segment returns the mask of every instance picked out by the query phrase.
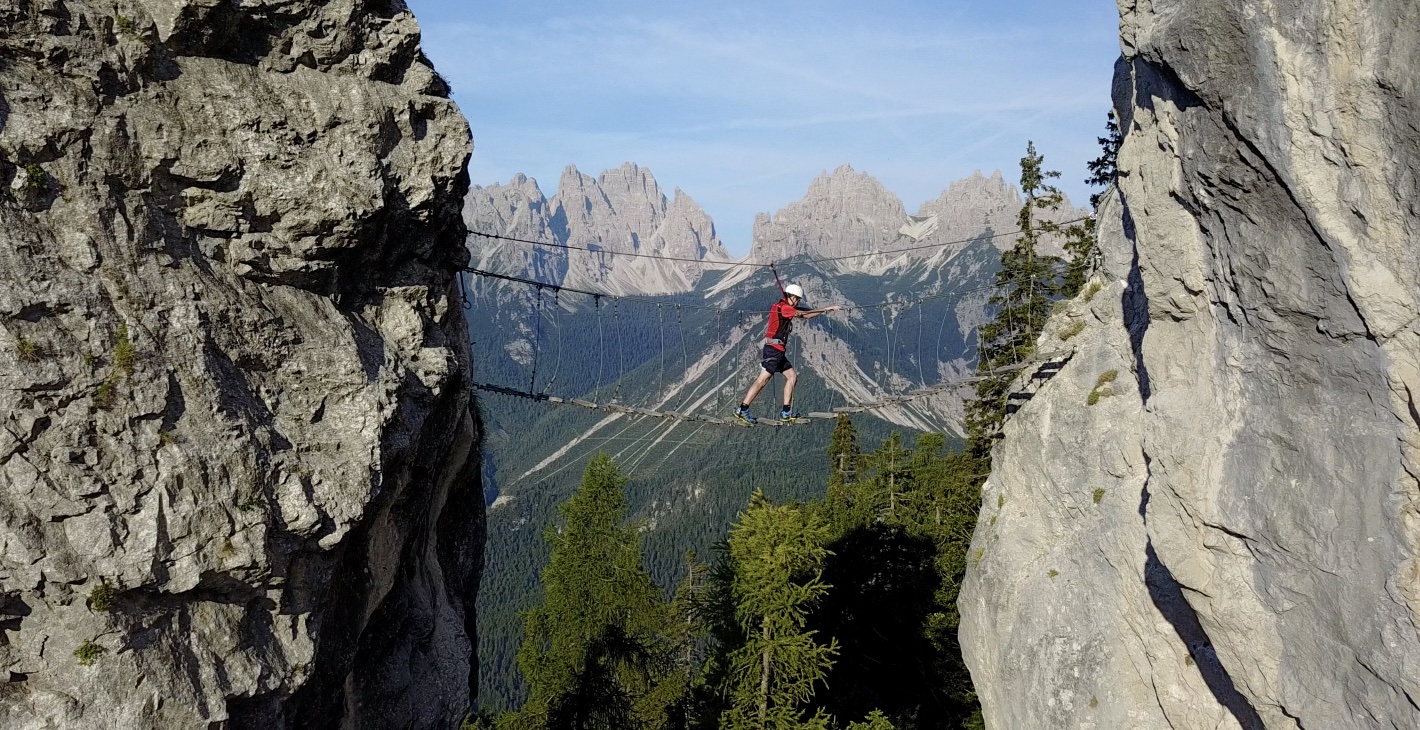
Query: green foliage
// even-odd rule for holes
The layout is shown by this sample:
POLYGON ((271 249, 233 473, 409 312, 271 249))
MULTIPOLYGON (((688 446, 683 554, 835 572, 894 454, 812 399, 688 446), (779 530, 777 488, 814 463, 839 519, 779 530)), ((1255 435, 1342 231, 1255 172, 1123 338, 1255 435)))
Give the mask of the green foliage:
POLYGON ((117 372, 113 372, 100 383, 95 392, 94 397, 94 404, 99 408, 103 410, 109 410, 116 404, 118 384, 120 378, 117 372))
POLYGON ((1112 390, 1105 387, 1115 381, 1118 375, 1118 369, 1111 369, 1102 373, 1098 378, 1096 384, 1087 397, 1087 405, 1093 406, 1097 404, 1102 397, 1107 397, 1113 395, 1112 390))
POLYGON ((1047 576, 1052 579, 1058 576, 1059 572, 1053 568, 1047 571, 1047 576))
POLYGON ((1097 223, 1095 218, 1091 217, 1066 227, 1061 231, 1065 237, 1064 249, 1069 256, 1066 272, 1060 284, 1058 293, 1063 297, 1072 298, 1082 289, 1088 276, 1095 266, 1099 256, 1097 240, 1097 223))
POLYGON ((880 710, 875 710, 867 716, 863 722, 853 722, 848 726, 848 730, 895 730, 895 727, 880 710))
POLYGON ((113 350, 112 368, 109 373, 97 388, 94 397, 95 406, 103 410, 108 410, 114 407, 117 401, 119 385, 123 378, 133 372, 137 360, 136 349, 130 339, 126 324, 119 323, 113 350))
POLYGON ((94 610, 106 612, 110 610, 113 606, 118 594, 117 590, 104 579, 90 591, 89 598, 90 605, 94 610))
POLYGON ((120 33, 126 36, 133 37, 137 37, 137 31, 133 21, 130 17, 119 15, 116 20, 116 27, 120 33))
POLYGON ((83 361, 86 368, 91 370, 98 364, 98 356, 92 353, 85 353, 83 356, 83 361))
POLYGON ((1101 291, 1102 285, 1100 282, 1096 281, 1090 283, 1089 287, 1086 289, 1083 302, 1087 303, 1091 302, 1094 297, 1101 291))
POLYGON ((828 458, 830 473, 829 484, 830 490, 835 486, 853 482, 856 477, 860 456, 857 444, 857 429, 847 414, 838 414, 828 450, 828 458))
POLYGON ((500 727, 565 729, 598 727, 655 728, 666 726, 671 707, 680 700, 688 683, 684 668, 675 664, 687 634, 660 598, 660 593, 642 566, 637 527, 626 525, 625 478, 609 457, 601 453, 587 466, 581 489, 561 507, 564 525, 547 530, 544 538, 551 546, 550 563, 542 570, 543 602, 525 614, 525 637, 517 660, 529 687, 529 698, 522 708, 499 722, 500 727))
POLYGON ((461 722, 459 730, 494 730, 496 726, 494 722, 481 715, 469 715, 461 722))
POLYGON ((1100 504, 1107 491, 1102 488, 1096 488, 1093 493, 1093 503, 1097 505, 1100 504))
MULTIPOLYGON (((1112 109, 1107 116, 1106 137, 1097 138, 1101 148, 1101 156, 1086 163, 1091 175, 1085 181, 1088 186, 1109 186, 1115 184, 1119 176, 1117 164, 1119 151, 1123 142, 1122 132, 1112 109)), ((1103 193, 1091 194, 1090 202, 1092 207, 1098 209, 1103 193)))
POLYGON ((126 323, 119 323, 113 353, 113 365, 116 370, 126 375, 132 373, 136 362, 136 350, 130 339, 126 323))
POLYGON ((816 513, 796 505, 774 505, 758 489, 737 522, 731 526, 717 585, 723 604, 733 605, 732 625, 719 633, 732 639, 717 646, 711 675, 723 682, 719 690, 728 708, 719 716, 721 730, 828 728, 829 718, 821 709, 805 719, 805 707, 833 664, 837 641, 819 642, 814 631, 805 628, 810 611, 830 588, 822 579, 823 564, 829 553, 825 546, 830 535, 828 526, 816 513))
POLYGON ((37 164, 31 163, 24 166, 25 179, 24 188, 30 195, 37 196, 44 194, 48 189, 49 183, 49 179, 47 174, 41 166, 37 164))
POLYGON ((899 434, 891 434, 878 449, 861 457, 865 466, 858 481, 830 490, 821 502, 809 506, 825 515, 833 533, 823 579, 831 586, 810 619, 810 627, 839 641, 839 654, 825 681, 830 689, 814 701, 828 714, 840 718, 862 717, 876 710, 902 728, 953 727, 974 710, 976 704, 970 678, 962 660, 957 635, 960 619, 956 605, 981 502, 980 488, 986 465, 965 453, 944 453, 945 441, 939 434, 922 434, 912 448, 905 447, 899 434))
POLYGON ((40 349, 36 342, 21 337, 17 339, 16 348, 17 358, 23 362, 35 362, 39 360, 40 354, 40 349))
POLYGON ((1062 341, 1067 341, 1083 332, 1086 326, 1083 319, 1079 319, 1074 321, 1070 326, 1061 331, 1059 336, 1062 341))
POLYGON ((1015 372, 995 373, 999 369, 1025 361, 1034 354, 1035 344, 1050 314, 1053 296, 1059 291, 1055 270, 1058 258, 1037 253, 1042 235, 1060 230, 1055 224, 1037 219, 1037 213, 1059 209, 1064 195, 1047 181, 1059 177, 1059 172, 1043 170, 1043 158, 1030 141, 1021 164, 1021 191, 1026 199, 1018 215, 1019 235, 1014 246, 1001 254, 1001 267, 995 279, 996 290, 988 302, 997 309, 994 319, 982 325, 978 332, 979 341, 977 371, 987 377, 977 383, 975 399, 967 404, 966 422, 969 451, 977 458, 988 459, 1007 414, 1008 391, 1015 372))
POLYGON ((104 647, 90 640, 85 640, 81 645, 74 650, 73 654, 77 660, 78 664, 82 666, 90 666, 107 651, 104 647))

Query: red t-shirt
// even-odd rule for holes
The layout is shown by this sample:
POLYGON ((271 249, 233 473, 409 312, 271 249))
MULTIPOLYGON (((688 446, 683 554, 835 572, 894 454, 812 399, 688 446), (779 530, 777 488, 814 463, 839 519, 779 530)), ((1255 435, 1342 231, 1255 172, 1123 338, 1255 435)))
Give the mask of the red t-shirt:
MULTIPOLYGON (((798 315, 799 311, 785 300, 780 300, 773 305, 770 310, 766 338, 786 341, 792 328, 792 319, 798 315)), ((769 343, 769 346, 781 350, 786 349, 784 344, 769 343)))

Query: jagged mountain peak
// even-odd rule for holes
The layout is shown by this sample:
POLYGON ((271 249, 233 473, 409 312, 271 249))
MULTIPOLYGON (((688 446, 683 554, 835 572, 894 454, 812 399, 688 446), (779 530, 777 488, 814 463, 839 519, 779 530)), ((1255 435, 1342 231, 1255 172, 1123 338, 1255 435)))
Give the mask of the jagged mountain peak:
POLYGON ((856 171, 847 163, 830 172, 824 172, 811 182, 803 198, 779 210, 775 215, 761 214, 757 216, 753 230, 753 258, 765 260, 777 260, 805 254, 835 256, 862 252, 882 248, 897 237, 897 230, 908 219, 901 200, 872 175, 856 171))
POLYGON ((649 169, 630 162, 591 177, 570 164, 563 170, 554 196, 544 199, 534 180, 518 174, 508 185, 471 189, 464 211, 471 230, 563 244, 574 248, 529 248, 527 244, 470 236, 470 248, 480 265, 505 273, 528 275, 550 283, 595 287, 613 294, 658 294, 679 293, 692 290, 705 268, 693 261, 672 261, 590 252, 581 249, 656 255, 682 259, 722 261, 731 258, 717 236, 710 216, 691 198, 677 188, 674 200, 669 200, 649 169))

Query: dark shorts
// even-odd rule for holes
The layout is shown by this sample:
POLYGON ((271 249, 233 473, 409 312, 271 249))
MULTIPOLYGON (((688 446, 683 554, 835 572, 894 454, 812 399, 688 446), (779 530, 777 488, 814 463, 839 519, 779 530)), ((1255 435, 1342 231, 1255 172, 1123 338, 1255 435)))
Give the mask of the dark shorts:
POLYGON ((777 374, 792 369, 793 365, 787 360, 786 352, 768 345, 763 346, 761 364, 765 371, 771 374, 777 374))

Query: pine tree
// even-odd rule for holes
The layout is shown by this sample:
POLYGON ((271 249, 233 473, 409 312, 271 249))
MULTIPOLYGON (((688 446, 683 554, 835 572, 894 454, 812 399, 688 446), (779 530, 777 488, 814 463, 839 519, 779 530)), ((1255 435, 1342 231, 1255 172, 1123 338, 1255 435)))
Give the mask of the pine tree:
POLYGON ((848 726, 848 730, 895 730, 894 725, 886 718, 880 710, 875 710, 867 716, 863 722, 853 722, 848 726))
MULTIPOLYGON (((1099 187, 1107 187, 1116 183, 1119 175, 1117 164, 1118 154, 1123 142, 1122 132, 1114 112, 1112 111, 1107 115, 1106 136, 1097 139, 1101 147, 1101 156, 1086 163, 1091 175, 1085 180, 1087 185, 1099 187)), ((1090 201, 1093 208, 1097 209, 1106 191, 1091 195, 1090 201)))
POLYGON ((996 291, 988 302, 997 309, 994 319, 981 326, 978 335, 978 372, 989 376, 977 384, 976 398, 967 404, 966 422, 969 452, 980 458, 988 458, 1006 416, 1008 388, 1014 377, 1014 372, 991 374, 995 370, 1025 361, 1034 353, 1035 343, 1050 313, 1051 295, 1058 287, 1055 271, 1059 259, 1038 253, 1042 235, 1060 230, 1057 225, 1037 217, 1038 212, 1058 209, 1064 197, 1048 180, 1059 177, 1059 172, 1043 170, 1043 157, 1036 151, 1033 142, 1028 142, 1027 153, 1021 161, 1021 190, 1025 200, 1018 216, 1019 236, 1013 247, 1002 254, 1001 267, 995 279, 996 291))
POLYGON ((625 479, 610 458, 601 453, 588 464, 580 490, 561 507, 564 525, 545 534, 551 546, 551 560, 542 572, 543 603, 525 614, 525 636, 517 659, 529 687, 529 699, 519 711, 500 718, 499 728, 570 730, 589 728, 656 728, 665 726, 667 709, 675 700, 665 683, 684 683, 675 670, 675 624, 648 573, 642 568, 637 529, 623 524, 626 518, 625 479))
POLYGON ((837 642, 818 643, 814 632, 805 628, 809 611, 829 588, 821 579, 829 534, 827 526, 813 513, 793 505, 775 506, 757 489, 741 519, 730 528, 727 557, 733 575, 730 590, 734 605, 734 618, 744 642, 727 655, 729 709, 719 718, 722 730, 797 730, 828 727, 829 719, 822 711, 805 720, 803 706, 810 701, 833 661, 837 642))
POLYGON ((830 472, 829 487, 855 482, 860 455, 857 442, 856 428, 847 414, 838 414, 831 438, 828 453, 830 472))
POLYGON ((1064 298, 1072 298, 1081 291, 1098 257, 1098 251, 1096 233, 1096 219, 1092 216, 1062 230, 1066 240, 1063 246, 1070 257, 1058 293, 1064 298))
POLYGON ((910 455, 903 445, 901 433, 894 431, 878 450, 869 455, 865 460, 871 472, 870 484, 873 501, 877 509, 876 519, 891 524, 896 523, 912 486, 910 455))

